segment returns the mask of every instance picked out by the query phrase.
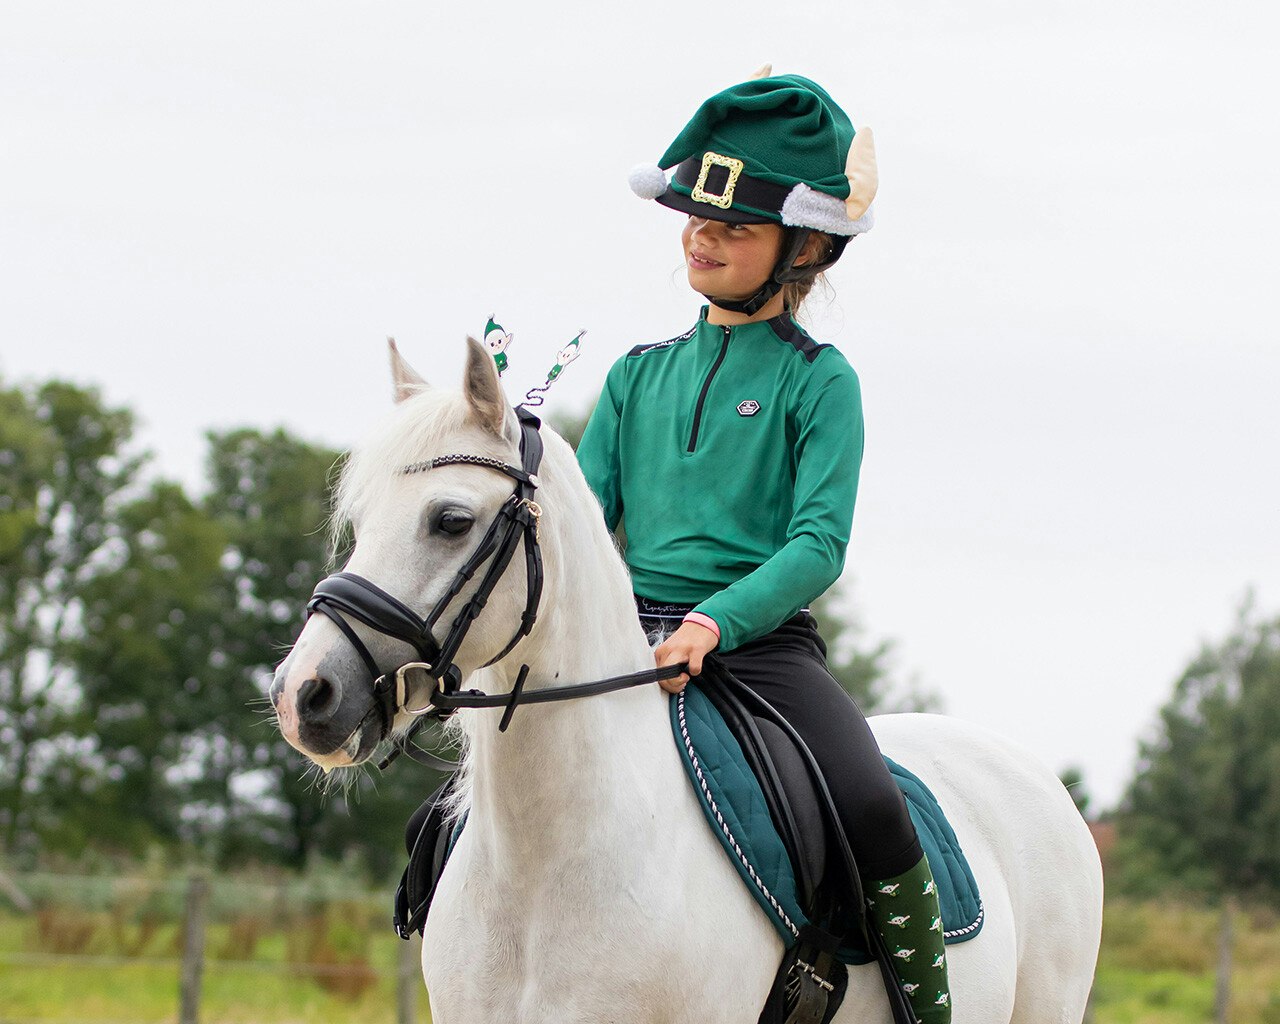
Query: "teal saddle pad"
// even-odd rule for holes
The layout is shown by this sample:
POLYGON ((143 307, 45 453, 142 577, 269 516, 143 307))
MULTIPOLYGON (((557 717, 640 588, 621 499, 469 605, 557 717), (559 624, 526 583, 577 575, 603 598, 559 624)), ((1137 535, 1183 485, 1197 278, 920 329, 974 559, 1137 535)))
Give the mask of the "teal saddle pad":
MULTIPOLYGON (((791 861, 769 813, 765 797, 736 740, 716 708, 696 686, 689 686, 669 703, 676 744, 710 826, 755 899, 761 905, 788 948, 796 942, 800 931, 809 922, 800 906, 791 861)), ((914 774, 886 757, 885 761, 903 793, 938 887, 945 941, 950 945, 973 938, 981 930, 984 914, 975 879, 955 835, 934 795, 914 774)), ((849 964, 871 963, 872 957, 863 949, 851 945, 840 950, 840 959, 849 964)))

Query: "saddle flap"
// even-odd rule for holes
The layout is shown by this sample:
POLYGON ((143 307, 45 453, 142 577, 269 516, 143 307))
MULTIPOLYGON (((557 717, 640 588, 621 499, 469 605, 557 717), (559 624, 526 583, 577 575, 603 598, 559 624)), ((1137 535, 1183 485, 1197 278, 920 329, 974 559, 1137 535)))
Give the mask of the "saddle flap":
POLYGON ((782 841, 795 878, 799 903, 811 914, 824 863, 825 831, 810 777, 791 739, 774 723, 753 714, 726 686, 709 685, 701 687, 701 692, 718 712, 760 787, 770 818, 782 841))
POLYGON ((817 889, 825 875, 828 843, 826 824, 810 774, 792 739, 772 721, 755 717, 754 724, 768 752, 780 790, 776 798, 788 811, 796 833, 795 849, 787 848, 800 883, 800 894, 805 908, 811 915, 815 909, 817 889))

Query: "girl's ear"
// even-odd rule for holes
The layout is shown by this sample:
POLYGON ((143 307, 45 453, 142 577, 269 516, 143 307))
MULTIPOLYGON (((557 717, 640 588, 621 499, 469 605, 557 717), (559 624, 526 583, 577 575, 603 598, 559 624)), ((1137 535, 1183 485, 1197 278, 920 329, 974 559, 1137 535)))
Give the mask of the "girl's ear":
POLYGON ((408 364, 400 354, 394 338, 388 336, 388 341, 393 385, 393 397, 395 402, 399 403, 412 396, 430 389, 430 385, 408 364))
POLYGON ((829 236, 821 232, 812 231, 800 255, 795 262, 794 266, 798 269, 819 264, 829 256, 832 246, 829 236))
POLYGON ((520 437, 519 422, 503 391, 494 358, 483 345, 469 336, 467 342, 468 351, 464 374, 463 389, 473 422, 497 437, 511 441, 518 441, 520 437))

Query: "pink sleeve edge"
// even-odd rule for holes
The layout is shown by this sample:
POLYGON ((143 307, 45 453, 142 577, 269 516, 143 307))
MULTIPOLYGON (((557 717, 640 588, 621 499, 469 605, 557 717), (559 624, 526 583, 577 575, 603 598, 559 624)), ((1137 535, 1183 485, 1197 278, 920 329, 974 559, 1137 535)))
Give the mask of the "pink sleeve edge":
POLYGON ((694 611, 686 614, 682 621, 695 623, 711 631, 719 641, 721 635, 719 626, 711 617, 703 613, 694 611))

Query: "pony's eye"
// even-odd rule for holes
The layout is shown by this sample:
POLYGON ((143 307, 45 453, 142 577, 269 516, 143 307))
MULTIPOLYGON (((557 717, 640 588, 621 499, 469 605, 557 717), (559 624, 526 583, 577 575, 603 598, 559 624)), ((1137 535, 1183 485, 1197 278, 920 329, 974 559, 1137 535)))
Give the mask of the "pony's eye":
POLYGON ((442 512, 437 518, 434 525, 436 531, 452 535, 460 535, 468 532, 474 523, 473 517, 469 514, 460 510, 449 509, 442 512))

